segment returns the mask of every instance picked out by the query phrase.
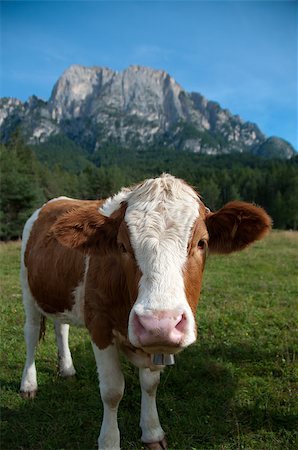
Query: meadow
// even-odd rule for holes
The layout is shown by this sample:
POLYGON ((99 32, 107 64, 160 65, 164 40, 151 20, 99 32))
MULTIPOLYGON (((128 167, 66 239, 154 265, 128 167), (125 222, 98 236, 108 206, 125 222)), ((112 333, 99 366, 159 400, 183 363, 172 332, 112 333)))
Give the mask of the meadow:
MULTIPOLYGON (((158 393, 158 401, 161 423, 168 436, 169 449, 191 450, 278 449, 289 450, 298 448, 297 435, 297 379, 296 374, 297 328, 298 270, 298 232, 274 231, 267 238, 241 253, 225 256, 213 256, 208 258, 203 287, 197 314, 198 330, 198 341, 176 358, 176 365, 164 371, 158 393)), ((102 415, 95 364, 89 339, 86 330, 71 328, 70 343, 77 375, 74 379, 60 379, 57 373, 57 353, 52 325, 48 320, 45 340, 40 343, 36 358, 39 386, 37 399, 25 402, 18 394, 25 356, 23 333, 24 318, 19 281, 19 264, 20 242, 0 244, 1 270, 1 416, 2 420, 1 445, 2 450, 95 449, 102 415)), ((137 370, 123 359, 126 386, 125 395, 119 407, 119 425, 122 437, 122 450, 141 449, 139 422, 140 398, 137 370)))

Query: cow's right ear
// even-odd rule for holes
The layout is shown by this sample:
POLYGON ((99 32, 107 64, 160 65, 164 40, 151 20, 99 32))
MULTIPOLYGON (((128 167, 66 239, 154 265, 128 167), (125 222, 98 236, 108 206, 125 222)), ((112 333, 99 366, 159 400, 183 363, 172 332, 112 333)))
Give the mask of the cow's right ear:
POLYGON ((105 252, 109 249, 115 248, 117 244, 117 236, 120 224, 124 216, 123 207, 109 218, 100 213, 97 207, 89 207, 82 207, 71 210, 63 214, 52 226, 51 231, 59 243, 65 247, 77 249, 85 253, 105 252))

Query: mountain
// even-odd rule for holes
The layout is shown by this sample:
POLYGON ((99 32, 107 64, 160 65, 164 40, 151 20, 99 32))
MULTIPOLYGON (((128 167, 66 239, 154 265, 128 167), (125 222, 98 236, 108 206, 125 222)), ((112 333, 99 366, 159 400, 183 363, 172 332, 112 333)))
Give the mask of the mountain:
POLYGON ((201 94, 186 92, 167 72, 139 66, 131 66, 122 72, 116 72, 107 68, 72 65, 64 72, 55 85, 49 100, 44 101, 32 95, 25 103, 13 98, 0 98, 0 140, 5 143, 18 127, 29 144, 45 143, 53 136, 64 136, 92 154, 97 150, 111 144, 124 148, 146 149, 153 146, 170 147, 205 154, 220 154, 236 152, 249 152, 267 157, 291 158, 295 153, 294 147, 280 138, 267 138, 260 130, 256 124, 245 122, 238 116, 223 108, 217 103, 206 99, 201 94))

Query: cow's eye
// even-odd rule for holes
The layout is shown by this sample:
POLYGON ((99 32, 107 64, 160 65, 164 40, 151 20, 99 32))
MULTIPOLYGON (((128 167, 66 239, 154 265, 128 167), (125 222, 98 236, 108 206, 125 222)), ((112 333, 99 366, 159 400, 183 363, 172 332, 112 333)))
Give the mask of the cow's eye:
POLYGON ((198 249, 203 250, 205 249, 207 244, 206 240, 202 239, 198 241, 198 246, 197 244, 198 249))
POLYGON ((119 246, 120 251, 123 253, 127 253, 127 250, 124 244, 122 243, 120 243, 119 246))

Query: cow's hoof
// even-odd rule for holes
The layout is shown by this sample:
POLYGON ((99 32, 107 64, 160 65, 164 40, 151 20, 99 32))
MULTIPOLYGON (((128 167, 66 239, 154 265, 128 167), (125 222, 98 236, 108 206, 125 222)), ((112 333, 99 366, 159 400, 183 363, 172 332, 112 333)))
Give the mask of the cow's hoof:
POLYGON ((26 391, 21 390, 20 392, 20 396, 24 399, 34 399, 36 397, 37 391, 38 390, 26 391))
POLYGON ((147 449, 154 450, 167 450, 168 448, 167 442, 165 437, 163 440, 158 442, 152 443, 144 443, 144 447, 147 449))
POLYGON ((58 358, 58 375, 64 378, 68 378, 72 377, 76 375, 76 371, 73 364, 72 360, 70 360, 63 358, 58 358))
POLYGON ((76 373, 75 369, 60 369, 58 372, 59 376, 63 378, 75 378, 76 374, 76 373))

